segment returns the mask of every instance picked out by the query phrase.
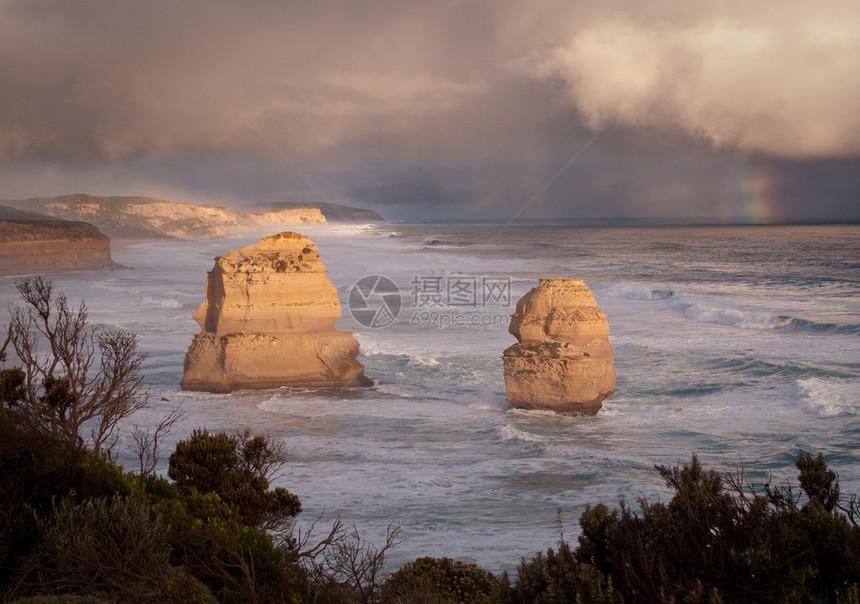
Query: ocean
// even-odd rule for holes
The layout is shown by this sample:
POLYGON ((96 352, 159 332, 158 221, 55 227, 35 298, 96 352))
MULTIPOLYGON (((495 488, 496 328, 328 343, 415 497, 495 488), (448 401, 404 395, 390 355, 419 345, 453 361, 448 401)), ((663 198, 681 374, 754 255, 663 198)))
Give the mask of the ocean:
MULTIPOLYGON (((403 523, 401 542, 385 559, 391 569, 422 555, 454 557, 496 572, 515 569, 519 561, 564 539, 575 541, 578 517, 588 503, 670 497, 653 466, 687 462, 695 452, 709 469, 744 467, 751 481, 797 482, 793 462, 799 451, 822 452, 839 475, 845 495, 860 491, 860 226, 578 227, 382 223, 378 225, 296 227, 316 243, 342 301, 344 315, 336 327, 353 332, 361 346, 360 360, 376 386, 364 389, 242 391, 227 395, 180 391, 184 353, 199 328, 190 317, 203 299, 206 276, 215 256, 256 242, 267 231, 220 240, 114 243, 113 259, 133 270, 54 275, 51 280, 73 301, 86 300, 92 323, 121 327, 139 334, 152 404, 132 421, 147 426, 178 406, 186 416, 164 444, 160 466, 163 472, 174 444, 199 426, 214 430, 250 429, 285 441, 290 459, 279 482, 302 499, 301 527, 307 528, 323 514, 319 528, 339 516, 371 542, 381 542, 389 522, 403 523), (573 417, 513 409, 506 403, 501 355, 515 340, 506 329, 516 301, 545 276, 584 279, 608 317, 618 379, 616 391, 595 417, 573 417), (374 323, 350 313, 350 290, 365 277, 386 278, 396 285, 400 295, 370 298, 383 311, 374 323)), ((6 323, 8 303, 15 300, 14 277, 0 279, 0 322, 6 323)), ((125 452, 120 461, 132 471, 137 461, 125 452)))

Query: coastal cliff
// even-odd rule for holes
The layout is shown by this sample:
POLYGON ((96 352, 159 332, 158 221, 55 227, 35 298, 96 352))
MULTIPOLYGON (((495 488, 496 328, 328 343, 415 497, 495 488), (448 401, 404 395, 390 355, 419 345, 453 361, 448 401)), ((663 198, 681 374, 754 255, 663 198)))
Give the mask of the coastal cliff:
POLYGON ((173 202, 143 197, 99 197, 82 194, 75 194, 49 198, 37 198, 4 202, 17 208, 40 212, 49 216, 69 220, 82 220, 93 224, 113 238, 146 238, 191 239, 223 237, 238 232, 269 226, 278 227, 297 225, 325 224, 325 218, 318 208, 304 207, 258 212, 237 211, 221 207, 173 202))
POLYGON ((508 330, 520 341, 504 351, 503 357, 507 396, 507 400, 514 406, 530 409, 542 409, 571 414, 593 414, 599 410, 603 400, 614 392, 616 377, 614 366, 614 353, 609 340, 609 326, 605 315, 598 306, 591 292, 583 281, 566 279, 541 279, 538 285, 519 300, 508 330))
MULTIPOLYGON (((384 217, 372 210, 342 205, 330 202, 316 202, 311 205, 320 210, 328 223, 334 223, 345 222, 349 223, 358 222, 385 222, 384 217)), ((264 207, 270 210, 297 209, 305 206, 295 202, 272 202, 274 203, 260 204, 260 207, 264 207)))
POLYGON ((195 336, 185 358, 184 376, 181 383, 182 389, 225 392, 241 389, 263 389, 284 386, 370 386, 357 359, 359 345, 351 333, 336 330, 333 323, 342 316, 336 289, 326 276, 327 271, 314 244, 305 236, 289 231, 263 238, 259 243, 217 258, 206 283, 206 299, 193 316, 203 331, 195 336))
POLYGON ((52 273, 73 270, 100 270, 122 268, 111 259, 109 238, 89 223, 57 220, 3 207, 0 211, 0 275, 20 275, 36 273, 52 273))

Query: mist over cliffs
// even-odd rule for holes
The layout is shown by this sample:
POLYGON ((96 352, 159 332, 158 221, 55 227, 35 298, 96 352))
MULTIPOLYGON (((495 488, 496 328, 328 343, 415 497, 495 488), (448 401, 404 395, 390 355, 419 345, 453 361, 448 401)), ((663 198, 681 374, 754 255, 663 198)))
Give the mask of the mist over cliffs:
POLYGON ((6 201, 7 205, 24 210, 40 212, 51 217, 89 222, 111 237, 122 238, 198 239, 225 236, 235 231, 248 230, 263 226, 304 225, 323 224, 327 221, 318 208, 304 207, 256 212, 239 211, 215 206, 180 203, 145 197, 99 197, 80 193, 56 197, 6 201))

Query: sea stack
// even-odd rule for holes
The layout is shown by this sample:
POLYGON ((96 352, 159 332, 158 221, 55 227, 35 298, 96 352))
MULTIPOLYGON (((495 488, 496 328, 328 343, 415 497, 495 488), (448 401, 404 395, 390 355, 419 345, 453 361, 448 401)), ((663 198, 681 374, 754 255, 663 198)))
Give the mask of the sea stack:
POLYGON ((225 257, 217 257, 206 284, 206 299, 193 316, 203 330, 193 340, 186 355, 181 386, 184 390, 227 392, 239 389, 264 389, 285 386, 303 387, 366 386, 372 384, 363 374, 364 367, 356 359, 360 346, 351 333, 336 330, 333 323, 342 316, 336 289, 326 276, 327 271, 314 244, 305 236, 290 231, 262 238, 256 245, 232 251, 225 257))
POLYGON ((504 351, 503 358, 508 402, 517 407, 529 409, 551 410, 562 414, 594 414, 600 409, 603 399, 613 394, 616 380, 613 349, 609 341, 609 326, 607 320, 584 281, 568 279, 541 279, 538 286, 519 299, 508 330, 520 341, 504 351))

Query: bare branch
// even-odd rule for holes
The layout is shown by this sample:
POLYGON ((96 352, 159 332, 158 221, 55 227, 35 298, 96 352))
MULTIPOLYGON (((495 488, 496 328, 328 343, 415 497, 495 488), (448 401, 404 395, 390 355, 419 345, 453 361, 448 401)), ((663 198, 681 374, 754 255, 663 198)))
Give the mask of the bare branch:
POLYGON ((88 310, 83 300, 77 308, 70 306, 66 296, 54 291, 52 283, 39 277, 20 279, 16 284, 24 304, 10 308, 11 320, 8 330, 8 338, 26 376, 24 401, 15 408, 22 423, 35 432, 76 447, 82 445, 86 436, 94 450, 112 456, 112 451, 118 441, 120 421, 148 405, 148 393, 144 386, 141 367, 144 356, 138 352, 137 337, 133 334, 118 330, 110 330, 100 334, 88 324, 88 310))
POLYGON ((155 472, 159 461, 158 450, 160 439, 168 435, 176 423, 184 419, 184 413, 177 407, 161 420, 152 432, 135 424, 133 431, 133 450, 140 460, 140 476, 143 478, 155 472))
POLYGON ((377 546, 362 539, 355 524, 348 528, 344 527, 340 517, 336 518, 327 536, 312 546, 308 547, 311 535, 318 521, 322 519, 322 514, 305 533, 299 533, 298 539, 299 545, 294 558, 303 565, 315 583, 335 588, 344 588, 350 593, 353 600, 366 603, 376 602, 380 588, 379 577, 386 552, 391 548, 397 545, 402 528, 401 523, 389 523, 383 545, 377 546))

